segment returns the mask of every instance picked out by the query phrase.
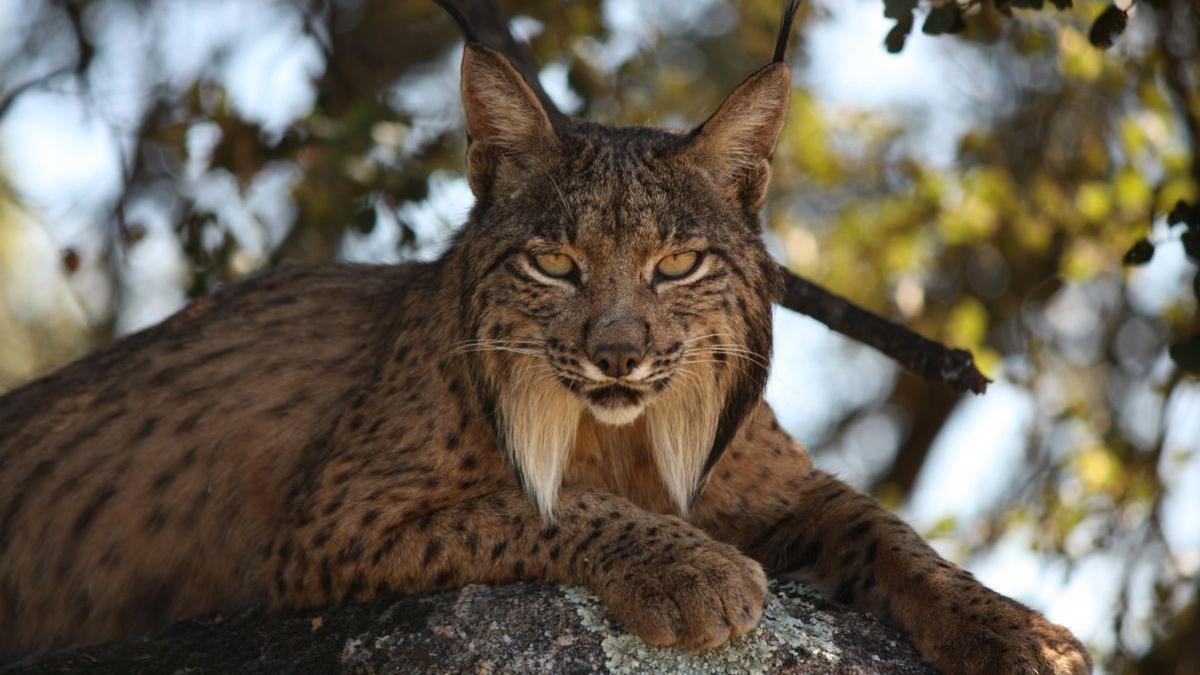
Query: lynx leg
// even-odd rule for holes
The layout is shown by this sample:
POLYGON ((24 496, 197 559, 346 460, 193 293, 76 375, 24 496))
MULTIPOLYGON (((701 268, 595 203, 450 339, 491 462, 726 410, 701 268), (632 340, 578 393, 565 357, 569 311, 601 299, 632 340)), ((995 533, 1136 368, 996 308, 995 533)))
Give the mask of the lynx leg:
POLYGON ((678 518, 650 513, 619 497, 599 492, 565 490, 559 498, 556 523, 546 526, 526 495, 513 487, 467 500, 414 518, 374 511, 339 519, 329 530, 320 518, 294 528, 274 544, 268 563, 275 606, 303 606, 327 604, 347 598, 367 598, 388 590, 411 592, 483 582, 541 581, 584 585, 597 593, 625 627, 650 643, 700 648, 717 645, 752 628, 760 618, 766 590, 765 579, 760 565, 678 518))
POLYGON ((922 655, 948 673, 1013 673, 1073 675, 1091 672, 1090 656, 1069 631, 1046 620, 1041 614, 983 586, 967 571, 943 559, 907 525, 872 498, 813 468, 804 450, 781 431, 766 408, 717 464, 710 484, 696 506, 695 521, 719 539, 735 544, 773 573, 795 572, 843 603, 865 609, 903 628, 911 635, 922 655))

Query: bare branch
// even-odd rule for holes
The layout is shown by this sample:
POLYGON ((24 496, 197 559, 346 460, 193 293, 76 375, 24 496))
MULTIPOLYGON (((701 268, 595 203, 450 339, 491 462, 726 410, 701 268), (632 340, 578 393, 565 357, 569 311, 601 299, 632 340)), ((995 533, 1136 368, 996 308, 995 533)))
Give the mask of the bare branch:
POLYGON ((956 391, 983 394, 990 380, 977 369, 972 354, 966 350, 949 348, 937 342, 921 336, 907 328, 877 315, 785 269, 787 277, 785 294, 780 304, 785 307, 814 318, 835 331, 874 348, 926 380, 940 383, 956 391))
POLYGON ((19 97, 32 89, 43 87, 62 76, 73 74, 77 77, 81 77, 89 66, 94 55, 94 48, 87 36, 82 22, 81 9, 77 4, 67 4, 63 9, 69 24, 76 47, 76 55, 73 63, 67 64, 21 83, 6 91, 0 99, 0 119, 5 116, 19 97))
POLYGON ((15 86, 8 90, 0 100, 0 118, 4 117, 18 98, 29 90, 45 86, 61 76, 71 74, 76 71, 76 65, 72 64, 58 68, 47 73, 30 79, 15 86))
POLYGON ((1179 53, 1183 44, 1200 42, 1200 3, 1189 8, 1187 0, 1175 0, 1161 5, 1157 9, 1158 24, 1157 39, 1162 55, 1162 67, 1163 79, 1180 116, 1191 156, 1190 175, 1195 183, 1200 184, 1200 119, 1190 101, 1195 84, 1190 82, 1188 62, 1191 55, 1179 53), (1194 32, 1193 36, 1178 35, 1178 39, 1173 39, 1173 30, 1186 31, 1190 29, 1194 32))

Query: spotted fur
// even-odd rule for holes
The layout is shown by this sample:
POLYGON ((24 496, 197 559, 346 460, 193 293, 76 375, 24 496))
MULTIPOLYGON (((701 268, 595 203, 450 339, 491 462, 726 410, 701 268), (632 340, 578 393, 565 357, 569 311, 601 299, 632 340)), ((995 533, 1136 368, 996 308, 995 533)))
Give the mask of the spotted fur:
POLYGON ((762 397, 771 348, 771 303, 780 283, 762 241, 758 216, 769 177, 769 160, 787 108, 791 76, 780 58, 746 80, 703 125, 689 133, 609 126, 548 115, 506 59, 474 41, 465 48, 462 91, 470 137, 467 172, 478 202, 446 254, 436 262, 395 267, 328 267, 285 271, 236 285, 0 399, 0 652, 10 655, 140 633, 202 612, 260 604, 281 608, 325 605, 384 593, 525 580, 582 584, 597 592, 627 629, 655 644, 708 647, 753 628, 761 615, 766 589, 764 571, 799 573, 844 602, 867 609, 907 629, 926 658, 952 673, 1085 673, 1087 653, 1067 631, 983 586, 931 550, 912 530, 873 501, 813 468, 805 452, 779 428, 762 397), (658 263, 681 252, 697 261, 685 275, 664 276, 658 263), (547 255, 570 258, 551 273, 537 261, 547 255))

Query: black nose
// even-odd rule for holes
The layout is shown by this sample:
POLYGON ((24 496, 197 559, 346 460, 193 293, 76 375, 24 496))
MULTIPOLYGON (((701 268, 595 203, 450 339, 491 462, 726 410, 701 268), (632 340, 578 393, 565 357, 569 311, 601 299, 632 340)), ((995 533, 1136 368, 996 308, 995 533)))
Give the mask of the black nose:
POLYGON ((590 355, 594 364, 609 377, 616 378, 625 377, 638 366, 643 357, 643 352, 635 346, 628 343, 599 345, 590 355))

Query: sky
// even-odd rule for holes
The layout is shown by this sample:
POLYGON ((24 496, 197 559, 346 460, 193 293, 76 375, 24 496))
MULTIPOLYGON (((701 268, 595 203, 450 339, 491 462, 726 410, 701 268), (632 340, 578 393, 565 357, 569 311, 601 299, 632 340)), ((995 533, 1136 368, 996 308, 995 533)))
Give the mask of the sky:
MULTIPOLYGON (((321 55, 294 22, 282 20, 270 2, 163 0, 154 24, 169 28, 155 39, 137 19, 114 11, 100 22, 115 41, 154 41, 161 58, 142 64, 101 52, 88 106, 72 84, 24 95, 0 125, 0 153, 30 210, 21 230, 26 254, 5 299, 20 317, 67 310, 84 320, 104 314, 108 280, 86 268, 68 282, 56 273, 58 251, 69 245, 89 256, 98 255, 97 217, 118 191, 126 129, 136 113, 141 82, 158 73, 175 83, 189 82, 198 72, 213 72, 227 86, 234 106, 271 130, 281 130, 311 108, 321 55)), ((881 42, 892 23, 883 18, 879 1, 835 2, 820 3, 829 15, 804 31, 810 61, 794 75, 828 109, 865 110, 899 117, 909 125, 913 146, 930 162, 950 167, 958 134, 970 127, 975 111, 989 106, 989 83, 968 67, 979 55, 953 41, 914 34, 900 56, 886 53, 881 42)), ((1035 393, 1011 381, 1002 370, 986 396, 971 399, 958 408, 936 442, 905 515, 921 531, 951 516, 964 524, 984 514, 1010 477, 1024 468, 1026 436, 1045 422, 1035 393)), ((812 446, 825 442, 829 425, 849 411, 874 406, 887 396, 898 374, 895 365, 875 352, 837 336, 816 322, 781 309, 776 311, 776 347, 767 396, 788 430, 812 446)), ((1112 645, 1111 620, 1119 571, 1115 558, 1096 553, 1071 570, 1029 553, 1029 533, 1017 531, 983 559, 963 560, 986 584, 1042 609, 1094 645, 1112 645)), ((291 218, 287 197, 296 169, 272 166, 243 195, 233 180, 192 166, 184 182, 200 202, 223 205, 231 230, 247 250, 245 264, 251 270, 284 235, 291 218)), ((148 235, 129 252, 118 328, 125 333, 160 321, 185 303, 186 268, 167 213, 138 213, 148 235)), ((654 30, 723 30, 735 16, 722 0, 671 1, 607 0, 603 16, 617 38, 589 46, 598 61, 617 65, 652 42, 654 30)), ((416 119, 403 153, 423 137, 458 123, 457 50, 449 50, 393 88, 388 102, 416 119)), ((400 205, 400 214, 419 234, 415 258, 436 257, 471 205, 471 193, 460 174, 434 172, 427 201, 400 205)), ((825 467, 860 485, 889 460, 900 442, 900 423, 883 411, 864 418, 820 459, 825 467)), ((1187 569, 1200 567, 1200 527, 1192 495, 1200 494, 1200 452, 1187 464, 1162 469, 1177 486, 1165 510, 1165 529, 1187 569)), ((1166 417, 1170 446, 1181 452, 1200 444, 1200 386, 1180 387, 1168 402, 1143 395, 1141 414, 1166 417)), ((1126 293, 1148 308, 1177 292, 1186 263, 1180 252, 1163 249, 1150 265, 1134 274, 1126 293)), ((399 228, 393 214, 381 213, 380 223, 368 234, 348 233, 341 256, 350 261, 398 262, 399 228)), ((560 63, 551 63, 541 73, 544 86, 565 110, 578 106, 560 63)), ((0 0, 0 36, 20 28, 22 0, 0 0)), ((199 128, 188 139, 198 151, 214 142, 212 131, 199 128)), ((537 20, 518 16, 513 25, 527 36, 541 29, 537 20)), ((1062 322, 1082 321, 1066 296, 1062 322)), ((957 555, 948 540, 933 543, 948 556, 957 555)))

